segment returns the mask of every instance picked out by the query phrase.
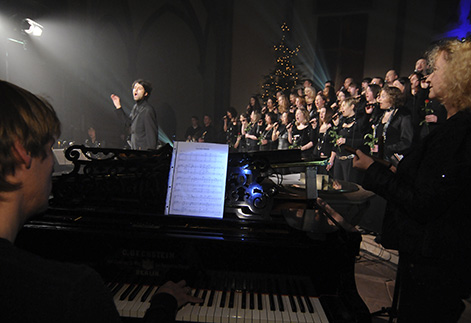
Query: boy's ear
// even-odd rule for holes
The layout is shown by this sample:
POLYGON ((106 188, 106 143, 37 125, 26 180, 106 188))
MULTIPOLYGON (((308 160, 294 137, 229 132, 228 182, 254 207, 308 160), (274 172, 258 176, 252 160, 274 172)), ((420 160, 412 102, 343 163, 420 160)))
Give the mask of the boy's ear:
POLYGON ((20 164, 24 164, 27 169, 31 168, 32 159, 31 155, 26 150, 20 142, 16 139, 13 146, 12 150, 15 156, 20 164))

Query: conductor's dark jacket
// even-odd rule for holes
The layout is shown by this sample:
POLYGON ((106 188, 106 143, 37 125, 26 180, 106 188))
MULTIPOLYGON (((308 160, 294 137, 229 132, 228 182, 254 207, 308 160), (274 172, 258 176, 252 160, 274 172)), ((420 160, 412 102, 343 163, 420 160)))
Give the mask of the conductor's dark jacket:
POLYGON ((130 132, 131 136, 130 143, 132 149, 141 150, 157 149, 158 143, 158 124, 156 114, 154 109, 145 99, 135 104, 129 116, 126 115, 122 108, 116 110, 118 117, 122 119, 127 127, 130 127, 130 132))

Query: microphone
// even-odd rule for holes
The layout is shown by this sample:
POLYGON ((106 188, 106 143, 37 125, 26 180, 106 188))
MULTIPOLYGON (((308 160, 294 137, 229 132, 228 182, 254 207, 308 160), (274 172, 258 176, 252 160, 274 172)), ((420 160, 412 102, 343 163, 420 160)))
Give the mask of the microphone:
POLYGON ((296 121, 294 118, 291 122, 286 125, 286 129, 289 129, 293 127, 296 121))
MULTIPOLYGON (((391 167, 392 164, 389 162, 385 160, 368 154, 368 156, 372 158, 373 160, 382 164, 383 165, 387 166, 388 168, 391 167)), ((356 155, 356 149, 350 146, 346 145, 342 145, 342 148, 346 150, 348 152, 352 154, 356 155)))

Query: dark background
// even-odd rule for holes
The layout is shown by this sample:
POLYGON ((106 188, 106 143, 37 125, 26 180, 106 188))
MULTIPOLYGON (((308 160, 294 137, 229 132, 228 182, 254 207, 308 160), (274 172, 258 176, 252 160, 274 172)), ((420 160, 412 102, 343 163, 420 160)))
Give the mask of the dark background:
POLYGON ((181 139, 192 115, 202 116, 209 112, 218 122, 230 105, 240 112, 244 111, 250 96, 259 93, 263 77, 273 68, 275 55, 273 45, 281 39, 281 24, 286 21, 291 28, 289 38, 292 44, 301 46, 296 66, 305 76, 313 79, 319 89, 327 79, 335 80, 337 89, 348 75, 359 81, 365 76, 384 76, 387 70, 393 68, 406 77, 413 71, 415 62, 436 39, 455 34, 454 28, 469 30, 470 0, 419 0, 415 1, 353 0, 346 1, 268 0, 207 0, 137 1, 115 0, 91 1, 75 0, 61 1, 3 0, 0 4, 0 78, 15 83, 49 99, 56 109, 63 124, 63 139, 80 143, 85 139, 87 126, 94 125, 100 138, 105 139, 109 146, 119 145, 119 136, 124 130, 114 114, 114 108, 109 97, 112 92, 122 97, 123 106, 128 110, 132 107, 131 84, 137 77, 149 80, 155 87, 149 102, 157 108, 161 127, 171 139, 181 139), (40 38, 32 37, 21 32, 21 22, 27 16, 43 25, 44 31, 40 38))

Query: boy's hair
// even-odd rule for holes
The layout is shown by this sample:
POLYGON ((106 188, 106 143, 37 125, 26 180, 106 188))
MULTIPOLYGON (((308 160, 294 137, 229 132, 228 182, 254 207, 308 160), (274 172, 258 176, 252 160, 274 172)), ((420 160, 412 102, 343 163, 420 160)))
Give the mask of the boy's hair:
POLYGON ((60 122, 52 106, 45 100, 33 94, 26 90, 5 81, 0 81, 0 112, 1 116, 0 121, 0 192, 7 192, 16 190, 22 185, 18 184, 12 184, 6 180, 6 176, 14 174, 18 161, 14 154, 12 149, 17 140, 32 157, 38 157, 45 158, 47 152, 45 146, 58 138, 60 134, 60 122))

